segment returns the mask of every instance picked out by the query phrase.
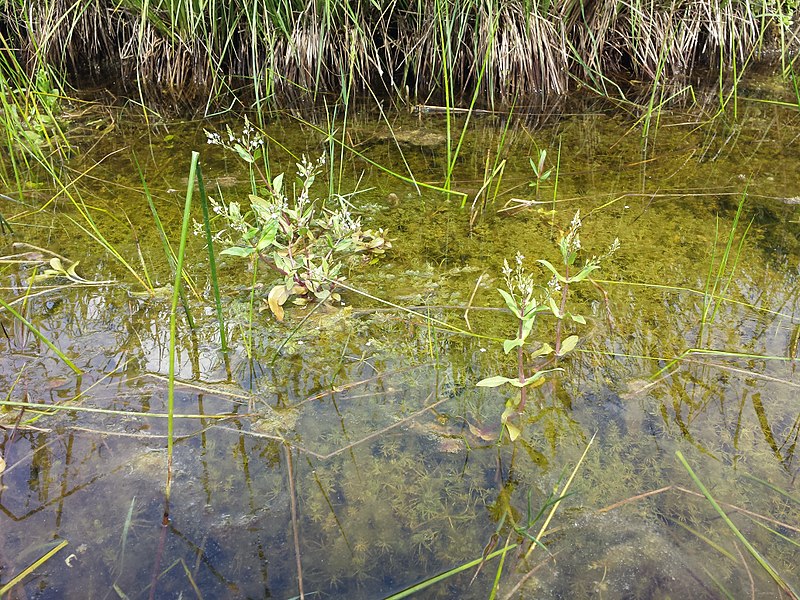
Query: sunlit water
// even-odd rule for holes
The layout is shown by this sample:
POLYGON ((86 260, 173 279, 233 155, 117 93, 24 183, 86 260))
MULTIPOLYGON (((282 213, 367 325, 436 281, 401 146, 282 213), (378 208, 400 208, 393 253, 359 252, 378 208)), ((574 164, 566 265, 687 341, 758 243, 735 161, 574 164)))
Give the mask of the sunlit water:
MULTIPOLYGON (((678 449, 746 538, 796 590, 800 505, 795 452, 800 425, 795 356, 798 352, 798 195, 798 110, 740 99, 737 115, 663 113, 645 140, 637 117, 592 105, 507 123, 503 116, 473 117, 455 165, 451 196, 410 185, 374 165, 439 186, 448 162, 443 115, 390 116, 393 132, 376 116, 354 114, 334 132, 349 148, 334 145, 333 175, 340 192, 362 191, 351 200, 370 227, 385 227, 394 247, 375 264, 352 268, 346 282, 373 298, 344 290, 343 305, 313 312, 291 307, 283 324, 275 321, 262 301, 269 287, 258 288, 251 312, 247 261, 226 256, 220 272, 230 351, 223 355, 201 239, 190 241, 188 270, 197 292, 186 293, 196 328, 179 312, 176 405, 175 443, 169 525, 162 527, 167 467, 166 419, 169 360, 169 290, 147 298, 132 271, 158 289, 172 279, 132 156, 135 152, 164 224, 176 245, 191 150, 200 150, 212 195, 246 202, 246 172, 236 158, 206 144, 202 128, 223 129, 226 122, 162 124, 150 131, 130 115, 99 143, 80 126, 71 177, 89 171, 70 191, 130 266, 128 270, 87 233, 88 224, 65 194, 35 213, 54 193, 46 184, 1 209, 16 232, 3 238, 5 256, 25 252, 27 263, 3 262, 3 297, 14 305, 83 372, 78 376, 32 333, 4 311, 0 377, 7 401, 102 409, 46 414, 6 407, 0 448, 7 467, 0 477, 0 583, 4 584, 65 539, 68 543, 13 590, 10 598, 291 598, 301 595, 317 598, 381 598, 480 558, 486 547, 510 547, 502 565, 496 556, 415 593, 418 598, 488 598, 496 578, 499 598, 656 598, 779 597, 778 587, 721 519, 675 455, 678 449), (587 322, 565 326, 581 340, 544 385, 531 390, 518 441, 501 435, 501 414, 512 389, 475 387, 483 377, 516 374, 515 356, 502 353, 502 341, 517 332, 500 296, 503 260, 522 252, 525 266, 545 285, 549 275, 535 260, 557 261, 557 239, 580 208, 584 258, 603 254, 616 237, 621 245, 589 282, 574 285, 569 306, 587 322), (54 279, 30 285, 51 251, 77 262, 80 277, 114 282, 92 286, 54 279), (528 160, 543 147, 553 173, 535 189, 528 160), (571 477, 567 496, 556 508, 553 503, 571 477), (500 187, 482 185, 493 170, 500 187), (533 548, 523 529, 546 545, 533 548), (449 332, 431 317, 463 331, 449 332)), ((285 149, 314 156, 331 148, 324 133, 284 116, 267 124, 273 173, 295 168, 285 149)), ((553 317, 538 324, 530 339, 554 343, 553 317)))

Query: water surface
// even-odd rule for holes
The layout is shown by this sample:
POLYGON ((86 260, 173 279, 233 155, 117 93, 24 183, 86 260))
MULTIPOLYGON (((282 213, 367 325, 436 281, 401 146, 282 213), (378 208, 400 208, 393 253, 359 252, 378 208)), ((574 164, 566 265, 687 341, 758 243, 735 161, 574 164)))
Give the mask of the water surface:
MULTIPOLYGON (((480 557, 489 543, 515 545, 501 566, 496 557, 418 592, 416 598, 487 598, 500 567, 498 598, 781 597, 777 587, 716 514, 674 454, 679 450, 744 535, 797 590, 799 507, 795 451, 800 427, 794 359, 798 351, 798 110, 740 98, 737 114, 665 112, 644 139, 638 115, 587 102, 558 114, 508 121, 502 114, 472 118, 452 172, 452 195, 407 183, 387 171, 440 187, 447 169, 445 118, 440 114, 379 116, 354 112, 334 129, 345 150, 316 128, 284 116, 267 122, 272 172, 293 171, 294 157, 333 150, 332 185, 340 191, 362 190, 351 200, 370 227, 385 227, 394 247, 375 264, 352 267, 346 283, 371 297, 343 290, 342 305, 313 312, 293 307, 280 324, 262 304, 271 279, 262 272, 251 311, 247 262, 226 256, 220 268, 230 352, 223 355, 201 239, 190 241, 188 272, 198 293, 188 293, 195 329, 180 314, 176 399, 176 441, 169 524, 163 529, 170 298, 168 287, 150 297, 137 277, 159 290, 172 278, 132 157, 136 155, 166 229, 177 242, 190 150, 199 150, 212 196, 245 201, 249 187, 242 163, 205 143, 204 129, 241 128, 241 121, 162 123, 150 130, 130 115, 98 143, 75 124, 76 152, 66 168, 86 176, 38 212, 55 191, 45 181, 2 209, 16 231, 3 239, 5 257, 25 252, 24 263, 3 261, 3 296, 83 371, 79 376, 5 311, 0 372, 7 400, 105 410, 47 413, 6 407, 0 446, 6 465, 0 484, 2 584, 64 540, 69 543, 10 593, 12 598, 145 598, 187 598, 291 598, 303 595, 328 598, 381 598, 480 557), (514 357, 503 354, 502 341, 516 330, 500 296, 503 260, 522 252, 526 268, 548 281, 535 259, 557 260, 556 241, 580 209, 585 257, 603 254, 616 237, 622 247, 603 262, 595 283, 575 285, 570 304, 588 323, 569 327, 581 340, 557 374, 532 392, 518 441, 501 436, 500 416, 511 389, 475 387, 486 376, 515 373, 514 357), (95 286, 58 279, 30 285, 52 252, 81 263, 76 271, 95 286), (528 160, 544 147, 554 176, 535 189, 528 160), (86 211, 131 268, 101 248, 76 206, 86 211), (565 497, 543 530, 547 514, 590 443, 565 497), (544 515, 527 529, 548 547, 532 549, 520 532, 545 507, 544 515), (503 159, 502 179, 482 197, 483 182, 503 159)), ((552 343, 555 321, 543 319, 531 338, 552 343)))

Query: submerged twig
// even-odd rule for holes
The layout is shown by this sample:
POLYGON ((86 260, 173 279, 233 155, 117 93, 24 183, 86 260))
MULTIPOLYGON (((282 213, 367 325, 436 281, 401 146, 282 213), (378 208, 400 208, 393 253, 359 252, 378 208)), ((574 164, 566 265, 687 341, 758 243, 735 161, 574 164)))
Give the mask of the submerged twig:
POLYGON ((468 314, 471 309, 474 298, 478 290, 485 273, 482 273, 477 280, 464 312, 464 319, 467 325, 468 330, 472 331, 471 325, 469 321, 468 314))

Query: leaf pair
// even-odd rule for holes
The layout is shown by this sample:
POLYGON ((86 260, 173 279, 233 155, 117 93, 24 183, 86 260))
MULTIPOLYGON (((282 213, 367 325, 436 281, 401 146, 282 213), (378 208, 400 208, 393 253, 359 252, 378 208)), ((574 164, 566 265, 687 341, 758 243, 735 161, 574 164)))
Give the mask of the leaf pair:
POLYGON ((541 385, 544 381, 544 376, 550 373, 564 370, 561 368, 553 368, 537 371, 523 381, 518 378, 510 378, 502 376, 494 376, 483 379, 476 384, 479 387, 485 387, 492 388, 507 384, 517 388, 528 387, 532 385, 541 385))

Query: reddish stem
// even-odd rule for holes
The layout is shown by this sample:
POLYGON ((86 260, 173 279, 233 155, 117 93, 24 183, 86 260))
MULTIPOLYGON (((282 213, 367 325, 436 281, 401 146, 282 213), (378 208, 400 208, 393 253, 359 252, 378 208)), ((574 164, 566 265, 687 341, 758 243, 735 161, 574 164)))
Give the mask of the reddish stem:
MULTIPOLYGON (((562 296, 559 308, 561 316, 557 321, 555 348, 556 362, 560 353, 561 345, 561 335, 563 319, 566 306, 569 284, 565 281, 562 288, 562 296)), ((569 280, 569 266, 567 263, 564 280, 569 280)))
MULTIPOLYGON (((527 399, 527 389, 524 385, 526 381, 524 362, 523 346, 519 345, 517 349, 518 361, 518 379, 522 386, 520 389, 520 403, 518 407, 518 413, 524 411, 527 399)), ((522 318, 519 319, 518 334, 518 338, 522 339, 524 323, 522 318)))

